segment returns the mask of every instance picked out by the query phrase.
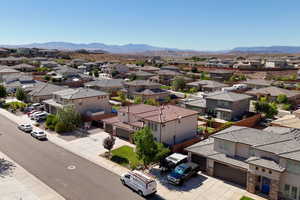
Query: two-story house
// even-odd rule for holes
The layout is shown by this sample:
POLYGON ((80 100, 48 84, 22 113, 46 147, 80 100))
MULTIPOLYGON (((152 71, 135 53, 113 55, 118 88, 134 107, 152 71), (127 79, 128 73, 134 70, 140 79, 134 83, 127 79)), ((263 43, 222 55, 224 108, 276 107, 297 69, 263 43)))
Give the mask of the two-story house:
POLYGON ((74 106, 75 110, 79 112, 85 119, 89 119, 91 121, 98 120, 105 114, 111 112, 111 107, 109 103, 109 96, 107 93, 87 88, 78 88, 76 89, 66 89, 58 91, 52 93, 52 99, 50 99, 43 101, 46 111, 53 114, 56 114, 57 110, 64 108, 66 106, 74 106))
POLYGON ((188 153, 191 160, 200 164, 201 168, 209 175, 217 177, 234 183, 246 188, 249 192, 254 193, 263 194, 272 200, 282 199, 299 200, 300 196, 300 130, 280 127, 269 127, 264 130, 260 130, 256 129, 238 126, 232 126, 213 135, 210 138, 190 146, 185 149, 188 153))
POLYGON ((143 100, 152 99, 159 100, 163 100, 170 96, 170 92, 166 90, 160 88, 160 84, 158 83, 153 82, 145 80, 134 80, 136 81, 123 82, 124 88, 124 90, 129 98, 133 98, 137 96, 140 96, 143 100))
POLYGON ((242 117, 243 115, 249 111, 250 102, 251 96, 246 95, 232 92, 216 92, 211 94, 210 95, 209 93, 207 97, 205 97, 206 101, 206 109, 207 113, 217 117, 217 118, 227 120, 227 121, 236 120, 242 117))
POLYGON ((146 126, 150 127, 155 140, 166 144, 171 146, 192 138, 196 136, 197 132, 197 122, 198 112, 191 110, 172 105, 161 106, 159 107, 149 105, 141 104, 121 108, 118 112, 118 116, 113 118, 104 120, 104 127, 107 132, 110 132, 115 134, 119 137, 127 139, 132 141, 132 133, 133 133, 143 127, 146 126))

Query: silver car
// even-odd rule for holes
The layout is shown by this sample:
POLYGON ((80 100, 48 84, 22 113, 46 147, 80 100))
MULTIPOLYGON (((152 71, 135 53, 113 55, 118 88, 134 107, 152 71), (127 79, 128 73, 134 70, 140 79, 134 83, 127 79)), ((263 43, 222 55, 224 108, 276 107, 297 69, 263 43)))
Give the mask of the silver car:
POLYGON ((45 139, 47 139, 47 136, 45 132, 41 130, 35 130, 31 132, 31 136, 35 138, 40 140, 45 139))
POLYGON ((33 128, 32 125, 28 124, 22 124, 18 126, 19 129, 25 132, 31 132, 33 128))

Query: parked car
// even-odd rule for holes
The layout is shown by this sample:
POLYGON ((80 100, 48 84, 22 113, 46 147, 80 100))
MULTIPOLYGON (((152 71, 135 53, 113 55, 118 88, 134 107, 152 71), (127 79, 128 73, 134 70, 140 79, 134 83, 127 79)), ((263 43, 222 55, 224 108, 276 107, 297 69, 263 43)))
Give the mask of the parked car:
POLYGON ((33 115, 33 120, 37 121, 37 122, 45 120, 47 118, 48 114, 47 112, 43 112, 39 113, 33 115))
POLYGON ((41 111, 36 111, 38 112, 35 112, 30 115, 30 119, 33 120, 35 119, 35 116, 42 113, 41 111))
POLYGON ((155 180, 149 176, 141 172, 134 170, 135 171, 131 171, 122 175, 120 179, 123 185, 126 185, 134 190, 141 196, 147 196, 156 193, 157 189, 157 184, 155 180))
POLYGON ((172 170, 178 165, 182 163, 188 162, 187 161, 188 156, 186 155, 185 155, 178 153, 174 153, 170 155, 164 159, 160 162, 160 168, 162 172, 166 172, 167 171, 172 170))
POLYGON ((186 162, 188 163, 183 163, 179 165, 167 176, 168 182, 177 185, 181 185, 192 176, 197 174, 199 170, 199 165, 195 163, 191 162, 186 162))
POLYGON ((30 117, 30 115, 31 115, 36 112, 39 112, 36 110, 32 110, 27 112, 27 116, 30 117))
POLYGON ((31 136, 35 138, 40 140, 48 138, 47 137, 47 136, 45 132, 41 130, 35 130, 31 132, 31 136))
POLYGON ((18 127, 19 129, 25 132, 31 132, 32 130, 32 125, 28 124, 20 124, 18 127))

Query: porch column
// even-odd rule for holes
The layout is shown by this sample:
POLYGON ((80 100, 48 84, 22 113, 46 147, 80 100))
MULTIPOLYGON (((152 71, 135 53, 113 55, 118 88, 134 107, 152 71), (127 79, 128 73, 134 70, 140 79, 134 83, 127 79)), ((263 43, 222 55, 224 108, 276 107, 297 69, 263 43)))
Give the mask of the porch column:
POLYGON ((255 190, 257 177, 256 175, 250 172, 248 172, 247 175, 247 191, 251 193, 255 193, 255 190))
POLYGON ((214 160, 208 159, 207 160, 207 173, 209 176, 213 176, 214 175, 213 171, 214 173, 214 160))
POLYGON ((272 200, 278 200, 278 194, 280 189, 279 182, 278 180, 271 179, 270 191, 269 195, 269 199, 272 200))

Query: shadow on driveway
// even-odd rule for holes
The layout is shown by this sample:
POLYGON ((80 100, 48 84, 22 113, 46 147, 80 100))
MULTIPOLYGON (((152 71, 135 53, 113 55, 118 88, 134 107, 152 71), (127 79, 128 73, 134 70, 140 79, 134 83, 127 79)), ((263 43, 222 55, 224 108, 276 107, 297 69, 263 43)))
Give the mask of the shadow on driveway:
POLYGON ((4 177, 12 175, 13 172, 16 166, 15 167, 14 163, 11 162, 2 158, 0 158, 0 178, 6 178, 4 177))
POLYGON ((202 185, 205 180, 207 180, 207 177, 198 174, 195 176, 190 178, 190 179, 183 183, 183 185, 179 186, 173 185, 169 183, 167 179, 167 175, 168 173, 161 174, 160 172, 161 172, 159 168, 155 167, 150 170, 150 174, 156 177, 157 180, 165 187, 169 190, 180 191, 184 191, 186 192, 191 190, 197 188, 202 185))

